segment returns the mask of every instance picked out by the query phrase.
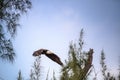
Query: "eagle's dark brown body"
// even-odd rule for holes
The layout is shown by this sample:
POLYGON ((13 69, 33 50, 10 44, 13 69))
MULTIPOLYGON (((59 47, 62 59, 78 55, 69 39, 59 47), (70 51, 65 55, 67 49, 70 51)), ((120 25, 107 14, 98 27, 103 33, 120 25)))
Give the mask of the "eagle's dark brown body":
POLYGON ((42 49, 35 51, 33 54, 33 56, 38 56, 42 54, 44 54, 49 58, 57 63, 62 66, 63 66, 63 64, 58 56, 52 52, 46 49, 42 49))

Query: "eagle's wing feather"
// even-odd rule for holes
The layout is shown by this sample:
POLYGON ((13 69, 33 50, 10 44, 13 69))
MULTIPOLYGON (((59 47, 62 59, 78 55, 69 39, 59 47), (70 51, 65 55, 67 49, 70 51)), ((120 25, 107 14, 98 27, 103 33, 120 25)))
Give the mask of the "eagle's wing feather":
POLYGON ((52 53, 53 54, 45 54, 46 56, 50 58, 50 59, 54 61, 60 65, 63 66, 63 64, 60 59, 56 54, 52 53))

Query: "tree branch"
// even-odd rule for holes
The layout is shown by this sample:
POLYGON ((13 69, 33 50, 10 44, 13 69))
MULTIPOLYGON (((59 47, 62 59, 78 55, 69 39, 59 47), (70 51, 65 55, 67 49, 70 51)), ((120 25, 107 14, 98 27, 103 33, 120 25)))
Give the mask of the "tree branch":
POLYGON ((82 73, 80 75, 80 80, 83 80, 87 74, 92 65, 93 55, 94 51, 93 53, 93 49, 90 49, 88 53, 88 58, 86 62, 85 61, 85 66, 82 70, 82 73))

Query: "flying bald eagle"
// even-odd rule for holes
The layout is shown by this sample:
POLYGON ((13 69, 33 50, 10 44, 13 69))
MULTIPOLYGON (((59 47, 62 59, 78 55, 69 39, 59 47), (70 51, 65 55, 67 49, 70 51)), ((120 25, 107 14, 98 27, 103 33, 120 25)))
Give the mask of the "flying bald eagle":
POLYGON ((49 58, 57 63, 62 66, 63 66, 63 64, 58 56, 49 50, 45 49, 40 49, 36 51, 33 53, 33 56, 38 56, 42 54, 44 54, 49 58))

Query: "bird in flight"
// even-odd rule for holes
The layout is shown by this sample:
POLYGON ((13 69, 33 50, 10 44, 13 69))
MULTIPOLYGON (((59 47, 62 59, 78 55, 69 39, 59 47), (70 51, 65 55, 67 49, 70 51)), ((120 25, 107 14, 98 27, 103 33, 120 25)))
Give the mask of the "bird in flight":
POLYGON ((40 49, 36 51, 33 53, 33 56, 38 56, 42 54, 46 55, 46 56, 55 62, 62 66, 63 66, 63 64, 58 56, 49 50, 45 49, 40 49))

